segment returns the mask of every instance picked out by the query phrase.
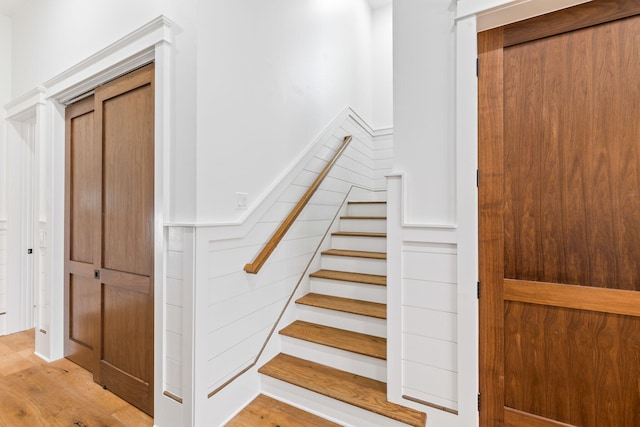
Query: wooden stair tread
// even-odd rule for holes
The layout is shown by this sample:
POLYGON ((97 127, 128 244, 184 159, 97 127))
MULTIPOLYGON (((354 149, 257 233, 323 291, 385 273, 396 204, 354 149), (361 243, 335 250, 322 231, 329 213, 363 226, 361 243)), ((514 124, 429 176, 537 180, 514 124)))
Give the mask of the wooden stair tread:
POLYGON ((386 260, 387 256, 386 252, 379 252, 363 251, 351 250, 329 249, 330 250, 323 251, 321 255, 338 256, 342 256, 362 258, 377 259, 386 260))
POLYGON ((372 232, 359 232, 343 231, 340 231, 332 233, 333 236, 340 236, 361 237, 379 237, 386 238, 387 234, 386 233, 372 232))
POLYGON ((386 339, 379 337, 336 328, 303 321, 297 320, 278 332, 282 335, 315 343, 379 359, 386 360, 386 339))
POLYGON ((317 427, 339 427, 340 425, 327 420, 267 396, 260 394, 230 421, 224 427, 269 427, 284 426, 317 427))
POLYGON ((332 296, 312 293, 310 293, 296 300, 296 303, 311 306, 339 311, 382 319, 386 319, 386 305, 378 303, 332 296))
POLYGON ((349 220, 386 220, 388 216, 341 216, 340 219, 349 220))
POLYGON ((387 401, 386 384, 375 380, 281 353, 259 369, 261 373, 329 397, 416 427, 424 427, 426 422, 426 414, 387 401))
POLYGON ((348 272, 332 270, 321 269, 309 275, 310 277, 351 282, 369 284, 381 286, 386 286, 387 279, 386 276, 360 273, 348 272))

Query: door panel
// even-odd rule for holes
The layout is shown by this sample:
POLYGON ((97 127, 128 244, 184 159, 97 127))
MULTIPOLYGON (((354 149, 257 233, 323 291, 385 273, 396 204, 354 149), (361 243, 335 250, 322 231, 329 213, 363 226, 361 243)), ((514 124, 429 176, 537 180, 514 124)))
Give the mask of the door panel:
POLYGON ((66 328, 65 355, 94 373, 94 380, 147 413, 153 416, 153 265, 154 201, 154 65, 149 65, 97 88, 94 96, 67 108, 67 172, 66 259, 65 269, 66 287, 66 328))
POLYGON ((153 101, 151 83, 142 86, 103 101, 103 238, 103 268, 147 276, 151 276, 152 266, 153 211, 153 101), (137 236, 133 240, 128 236, 137 236))
POLYGON ((640 100, 640 4, 626 1, 597 0, 574 8, 482 33, 478 37, 480 67, 479 90, 479 170, 480 279, 483 291, 480 301, 480 381, 482 401, 480 414, 481 426, 636 426, 640 405, 640 246, 640 100), (617 14, 602 14, 602 8, 615 3, 617 14))
POLYGON ((92 96, 67 108, 66 113, 66 153, 65 230, 65 331, 64 355, 68 358, 91 372, 96 372, 97 358, 95 350, 99 344, 100 285, 93 279, 97 252, 95 234, 95 229, 97 210, 97 184, 94 173, 96 149, 94 134, 94 101, 92 96))
POLYGON ((93 235, 85 230, 93 230, 93 221, 95 214, 95 182, 92 171, 94 166, 93 161, 95 157, 93 133, 94 133, 93 101, 86 101, 87 108, 92 108, 89 112, 73 117, 70 121, 71 132, 70 147, 70 172, 69 176, 70 184, 70 260, 92 264, 94 252, 93 235))
POLYGON ((153 66, 149 65, 122 77, 96 90, 96 116, 100 118, 96 123, 96 135, 101 135, 102 145, 100 164, 102 178, 100 192, 101 232, 100 261, 102 292, 102 321, 101 326, 102 346, 100 352, 99 382, 114 392, 149 414, 153 414, 153 287, 154 159, 153 66))

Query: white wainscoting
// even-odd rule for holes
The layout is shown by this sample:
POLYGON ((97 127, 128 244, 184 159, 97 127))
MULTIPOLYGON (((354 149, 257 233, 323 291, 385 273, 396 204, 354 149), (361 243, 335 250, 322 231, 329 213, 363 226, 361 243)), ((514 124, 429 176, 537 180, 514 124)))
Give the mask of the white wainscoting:
MULTIPOLYGON (((6 313, 7 309, 7 238, 8 224, 6 220, 0 220, 0 313, 6 313)), ((0 335, 6 335, 6 314, 0 314, 0 335)))
POLYGON ((195 308, 196 378, 195 393, 211 396, 207 399, 204 411, 196 407, 196 423, 201 420, 215 425, 224 421, 259 391, 256 369, 250 369, 223 390, 219 388, 251 366, 256 360, 279 316, 297 285, 306 286, 305 274, 324 237, 350 191, 361 189, 372 200, 383 197, 374 191, 384 192, 386 185, 375 187, 389 170, 393 134, 388 130, 379 135, 368 127, 352 110, 347 108, 325 130, 291 170, 252 211, 241 224, 198 225, 195 256, 196 270, 195 308), (353 139, 302 213, 258 274, 247 274, 242 267, 252 261, 334 154, 347 134, 353 139), (244 385, 240 391, 236 384, 244 385))
POLYGON ((294 179, 283 190, 265 213, 243 238, 221 240, 217 238, 218 227, 203 228, 199 230, 208 241, 206 300, 207 322, 206 328, 207 378, 208 393, 215 390, 254 361, 290 295, 303 274, 352 185, 373 190, 374 165, 372 133, 353 115, 349 115, 319 142, 313 155, 294 179), (352 141, 312 199, 257 276, 243 271, 244 264, 251 262, 337 150, 345 135, 353 135, 352 141))
POLYGON ((404 219, 403 175, 390 175, 388 179, 388 218, 387 231, 388 269, 388 395, 390 400, 426 412, 428 420, 438 419, 437 425, 457 426, 459 371, 458 336, 458 288, 457 231, 455 225, 407 224, 404 219))

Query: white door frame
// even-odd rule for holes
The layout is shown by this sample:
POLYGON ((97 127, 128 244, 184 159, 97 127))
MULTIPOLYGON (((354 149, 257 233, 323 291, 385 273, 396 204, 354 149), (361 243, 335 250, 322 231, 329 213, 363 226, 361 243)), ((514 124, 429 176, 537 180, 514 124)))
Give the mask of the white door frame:
POLYGON ((35 136, 35 108, 31 108, 20 116, 8 118, 7 147, 7 180, 8 184, 7 205, 7 247, 12 249, 7 252, 7 333, 13 333, 33 328, 35 324, 34 319, 34 311, 36 288, 36 254, 35 248, 36 212, 38 205, 38 182, 39 172, 35 166, 38 149, 35 136), (27 254, 28 248, 33 253, 27 254))
MULTIPOLYGON (((160 16, 43 84, 43 88, 36 89, 38 96, 23 96, 7 105, 8 115, 16 117, 42 103, 36 111, 35 130, 36 139, 41 138, 41 145, 45 150, 45 159, 38 165, 46 170, 46 187, 44 191, 47 202, 39 223, 39 237, 47 245, 41 268, 51 280, 40 298, 49 301, 49 308, 41 313, 40 322, 49 326, 46 333, 36 334, 36 352, 45 359, 54 360, 63 357, 64 329, 64 211, 65 141, 65 107, 100 85, 150 62, 155 62, 155 106, 154 229, 154 380, 155 420, 180 420, 188 411, 183 411, 181 405, 163 395, 164 383, 164 331, 165 313, 164 214, 169 212, 169 187, 168 183, 171 112, 172 63, 171 36, 171 21, 164 16, 160 16)), ((190 404, 190 396, 183 396, 184 406, 190 404)))

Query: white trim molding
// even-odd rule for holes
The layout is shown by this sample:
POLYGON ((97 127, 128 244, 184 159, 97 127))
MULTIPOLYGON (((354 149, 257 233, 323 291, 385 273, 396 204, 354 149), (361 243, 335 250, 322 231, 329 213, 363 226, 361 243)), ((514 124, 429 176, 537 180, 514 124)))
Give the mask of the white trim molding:
POLYGON ((155 47, 159 44, 171 44, 172 39, 171 33, 172 21, 164 16, 160 16, 70 68, 44 83, 50 97, 65 105, 89 91, 102 84, 153 61, 155 56, 155 47))
MULTIPOLYGON (((6 105, 10 118, 16 122, 35 118, 35 133, 44 156, 42 163, 46 176, 45 198, 48 202, 39 219, 45 222, 43 233, 47 250, 42 262, 51 284, 50 289, 49 329, 46 334, 36 335, 36 352, 44 358, 54 360, 63 356, 64 283, 64 230, 65 106, 71 102, 81 98, 96 87, 148 63, 155 62, 155 124, 154 213, 155 218, 154 241, 155 312, 154 327, 154 379, 155 421, 157 425, 191 425, 192 402, 185 398, 182 406, 162 394, 166 383, 164 332, 166 315, 165 239, 164 217, 168 213, 169 189, 168 181, 172 107, 171 99, 173 79, 172 21, 164 16, 159 16, 82 61, 6 105)), ((184 388, 190 388, 193 380, 191 371, 185 378, 184 388)), ((48 319, 40 319, 46 324, 48 319)))
POLYGON ((38 105, 44 105, 46 101, 45 98, 46 89, 42 86, 38 86, 19 97, 6 104, 5 107, 7 114, 6 120, 11 121, 24 122, 35 118, 35 112, 34 108, 38 105))

